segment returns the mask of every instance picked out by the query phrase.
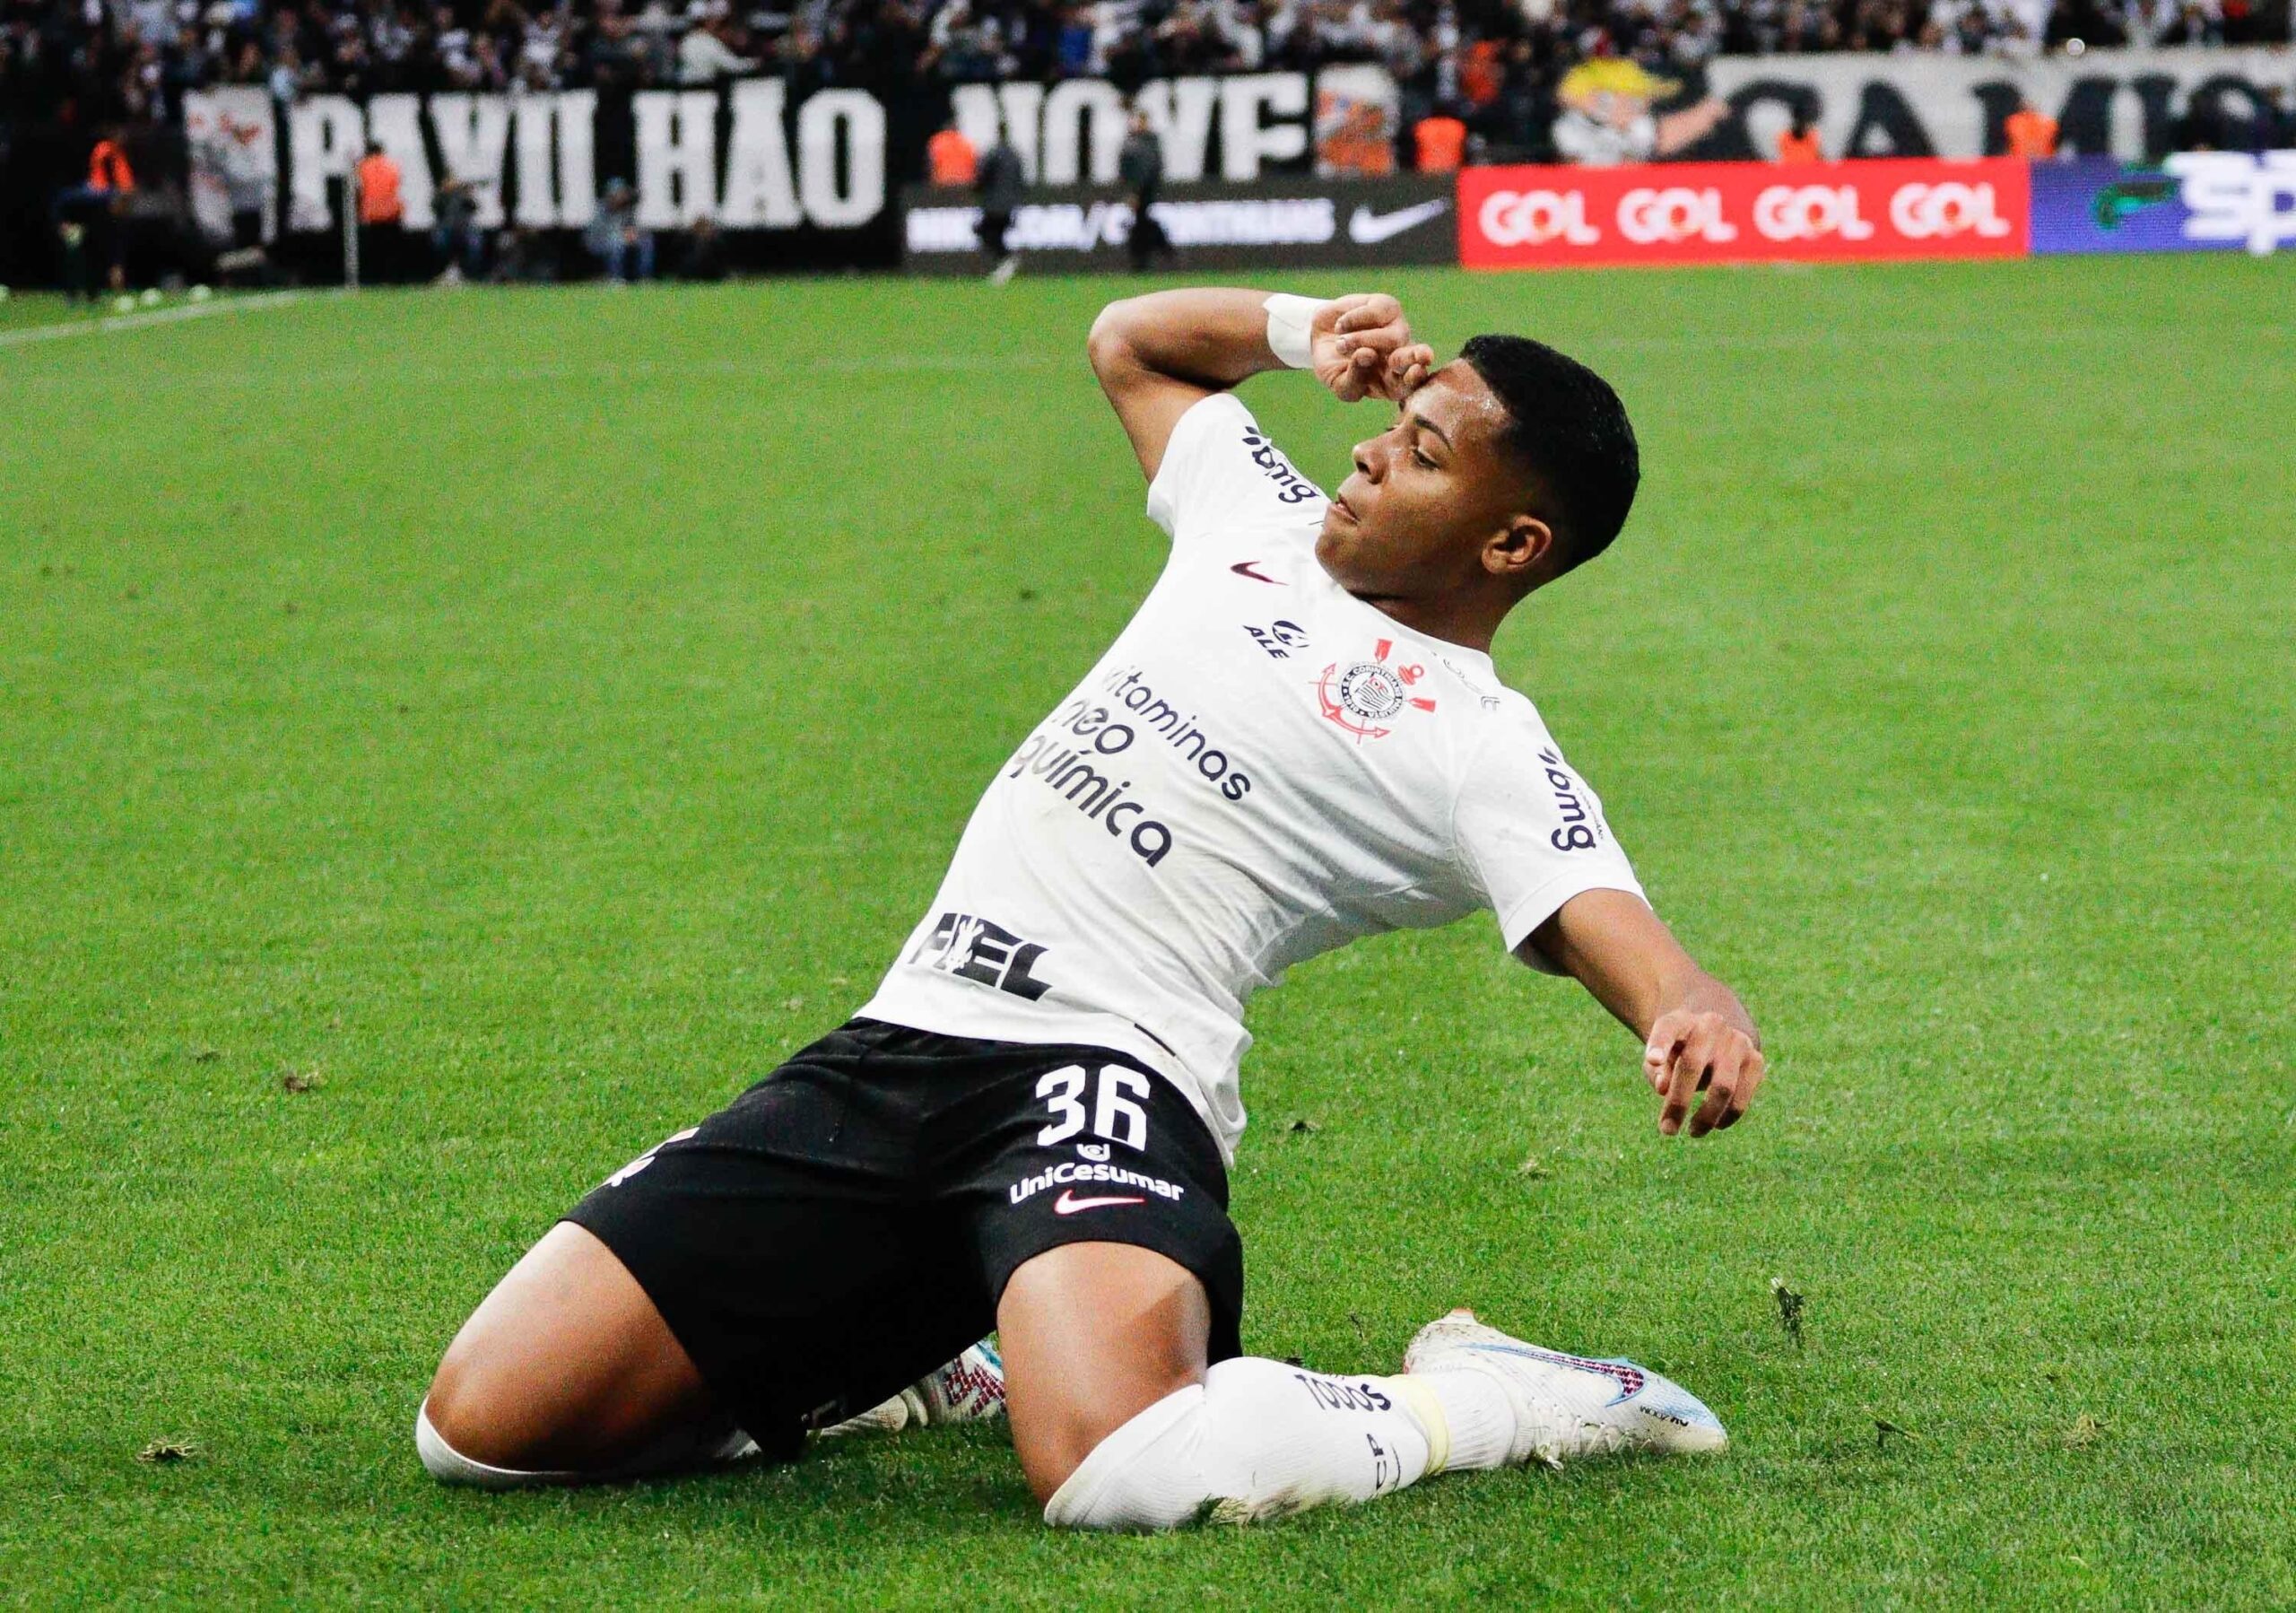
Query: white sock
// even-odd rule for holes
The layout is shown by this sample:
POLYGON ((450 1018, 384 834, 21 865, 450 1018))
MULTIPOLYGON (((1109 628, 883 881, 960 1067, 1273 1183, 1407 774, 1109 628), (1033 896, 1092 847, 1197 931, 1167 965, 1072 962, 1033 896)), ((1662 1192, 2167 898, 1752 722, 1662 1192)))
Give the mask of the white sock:
POLYGON ((1416 1374, 1413 1381, 1425 1385, 1441 1407, 1448 1437, 1448 1448, 1443 1466, 1445 1470, 1481 1470, 1506 1466, 1515 1431, 1515 1414, 1503 1389, 1488 1376, 1473 1371, 1451 1371, 1416 1374))
POLYGON ((515 1469, 491 1466, 461 1454, 444 1439, 427 1417, 427 1401, 418 1411, 414 1442, 424 1468, 439 1481, 493 1490, 607 1482, 714 1466, 746 1460, 760 1454, 757 1444, 739 1430, 700 1436, 682 1430, 665 1436, 632 1461, 606 1471, 515 1469))
MULTIPOLYGON (((1440 1467, 1452 1441, 1443 1396, 1450 1389, 1422 1378, 1317 1374, 1274 1360, 1245 1357, 1213 1365, 1204 1382, 1180 1391, 1141 1412, 1096 1447, 1046 1506, 1046 1522, 1064 1527, 1144 1530, 1170 1529, 1204 1517, 1238 1522, 1273 1518, 1322 1504, 1362 1502, 1400 1489, 1440 1467)), ((1483 1415, 1483 1404, 1468 1395, 1460 1402, 1483 1415)))
POLYGON ((415 1431, 416 1448, 425 1469, 440 1482, 497 1490, 579 1482, 585 1476, 570 1471, 523 1470, 497 1468, 465 1457, 446 1442, 428 1418, 427 1403, 419 1410, 415 1431))

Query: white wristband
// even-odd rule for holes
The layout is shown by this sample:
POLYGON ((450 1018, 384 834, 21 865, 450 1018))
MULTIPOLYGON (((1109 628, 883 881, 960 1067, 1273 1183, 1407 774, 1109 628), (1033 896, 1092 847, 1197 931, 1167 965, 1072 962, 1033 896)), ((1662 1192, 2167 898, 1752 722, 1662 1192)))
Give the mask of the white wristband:
POLYGON ((1297 370, 1312 366, 1311 326, 1318 313, 1327 305, 1327 301, 1277 292, 1267 297, 1264 305, 1267 317, 1266 340, 1271 350, 1285 365, 1297 370))

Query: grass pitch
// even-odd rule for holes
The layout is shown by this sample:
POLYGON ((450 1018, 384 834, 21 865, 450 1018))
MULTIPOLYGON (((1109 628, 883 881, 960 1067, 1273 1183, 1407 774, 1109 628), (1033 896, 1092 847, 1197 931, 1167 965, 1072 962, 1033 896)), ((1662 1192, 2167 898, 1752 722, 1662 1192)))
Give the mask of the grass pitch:
MULTIPOLYGON (((978 785, 1123 622, 1161 563, 1135 469, 1080 358, 1105 282, 368 295, 0 352, 0 1600, 428 1605, 1819 1607, 2284 1604, 2296 1595, 2292 952, 2296 359, 2289 264, 2191 257, 1777 273, 1390 278, 1440 347, 1488 326, 1541 333, 1613 375, 1641 426, 1649 479, 1621 546, 1518 617, 1497 658, 1596 782, 1662 910, 1763 1020, 1774 1075, 1750 1123, 1704 1145, 1662 1143, 1632 1042, 1578 992, 1509 963, 1487 919, 1325 959, 1257 1004, 1236 1208, 1249 1247, 1248 1347, 1333 1369, 1390 1366, 1417 1324, 1459 1301, 1534 1338, 1663 1365, 1718 1408, 1735 1438, 1726 1460, 1439 1479, 1378 1505, 1239 1532, 1088 1539, 1044 1531, 996 1429, 855 1443, 791 1468, 587 1493, 488 1497, 433 1487, 410 1449, 415 1402, 448 1333, 525 1244, 603 1173, 709 1109, 857 1005, 928 897, 978 785), (1772 1277, 1805 1295, 1801 1348, 1781 1329, 1772 1277)), ((1332 479, 1373 420, 1274 377, 1246 394, 1310 473, 1332 479)))

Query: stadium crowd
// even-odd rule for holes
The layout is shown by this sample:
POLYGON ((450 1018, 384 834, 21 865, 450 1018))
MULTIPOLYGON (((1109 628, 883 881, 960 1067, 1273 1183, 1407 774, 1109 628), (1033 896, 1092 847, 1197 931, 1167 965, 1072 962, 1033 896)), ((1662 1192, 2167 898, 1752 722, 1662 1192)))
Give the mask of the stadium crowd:
POLYGON ((626 0, 0 0, 0 117, 22 123, 73 105, 83 118, 161 121, 178 114, 183 91, 216 83, 263 83, 282 101, 307 93, 705 84, 733 74, 780 74, 799 92, 844 84, 891 93, 1014 77, 1105 76, 1125 86, 1174 74, 1382 63, 1421 100, 1492 123, 1581 58, 1630 57, 1655 74, 1680 74, 1714 56, 1845 50, 2019 54, 2078 39, 2090 46, 2240 43, 2289 39, 2289 0, 648 0, 637 10, 626 0))
MULTIPOLYGON (((163 211, 137 196, 139 175, 182 183, 184 93, 220 84, 264 86, 282 105, 315 93, 594 89, 607 93, 778 74, 797 99, 828 86, 855 87, 928 110, 959 83, 1103 76, 1127 90, 1156 76, 1378 63, 1401 87, 1398 165, 1442 169, 1481 159, 1608 162, 1691 151, 1724 109, 1703 94, 1703 65, 1716 56, 1839 51, 2030 54, 2054 48, 2286 41, 2292 0, 0 0, 0 240, 63 240, 65 282, 121 283, 126 218, 163 211), (1582 110, 1585 92, 1604 87, 1674 107, 1635 144, 1582 110)), ((2182 131, 2180 144, 2261 148, 2296 144, 2296 116, 2276 99, 2250 127, 2182 131)), ((610 272, 651 273, 652 248, 633 228, 588 243, 610 272)), ((450 276, 461 260, 517 270, 519 254, 481 252, 473 232, 437 246, 450 276)), ((1821 155, 1813 135, 1798 125, 1777 154, 1821 155)), ((690 244, 689 258, 720 273, 715 238, 690 244)), ((19 267, 41 255, 19 244, 19 267)))

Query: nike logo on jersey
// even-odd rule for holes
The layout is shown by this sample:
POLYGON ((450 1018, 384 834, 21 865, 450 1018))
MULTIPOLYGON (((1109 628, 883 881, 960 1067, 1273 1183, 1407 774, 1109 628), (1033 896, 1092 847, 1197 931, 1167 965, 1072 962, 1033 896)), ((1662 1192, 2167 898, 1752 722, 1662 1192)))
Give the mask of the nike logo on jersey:
POLYGON ((1438 198, 1385 214, 1377 214, 1365 206, 1358 205, 1348 219, 1349 240, 1359 245, 1377 244, 1405 232, 1441 214, 1448 205, 1445 199, 1438 198))
POLYGON ((1265 576, 1255 569, 1257 563, 1255 560, 1233 563, 1230 569, 1235 573, 1255 580, 1276 586, 1286 586, 1279 580, 1265 576))
POLYGON ((1065 1190, 1052 1206, 1057 1214, 1066 1216, 1094 1208, 1113 1206, 1143 1204, 1145 1199, 1137 1197, 1109 1197, 1076 1198, 1071 1190, 1065 1190))

